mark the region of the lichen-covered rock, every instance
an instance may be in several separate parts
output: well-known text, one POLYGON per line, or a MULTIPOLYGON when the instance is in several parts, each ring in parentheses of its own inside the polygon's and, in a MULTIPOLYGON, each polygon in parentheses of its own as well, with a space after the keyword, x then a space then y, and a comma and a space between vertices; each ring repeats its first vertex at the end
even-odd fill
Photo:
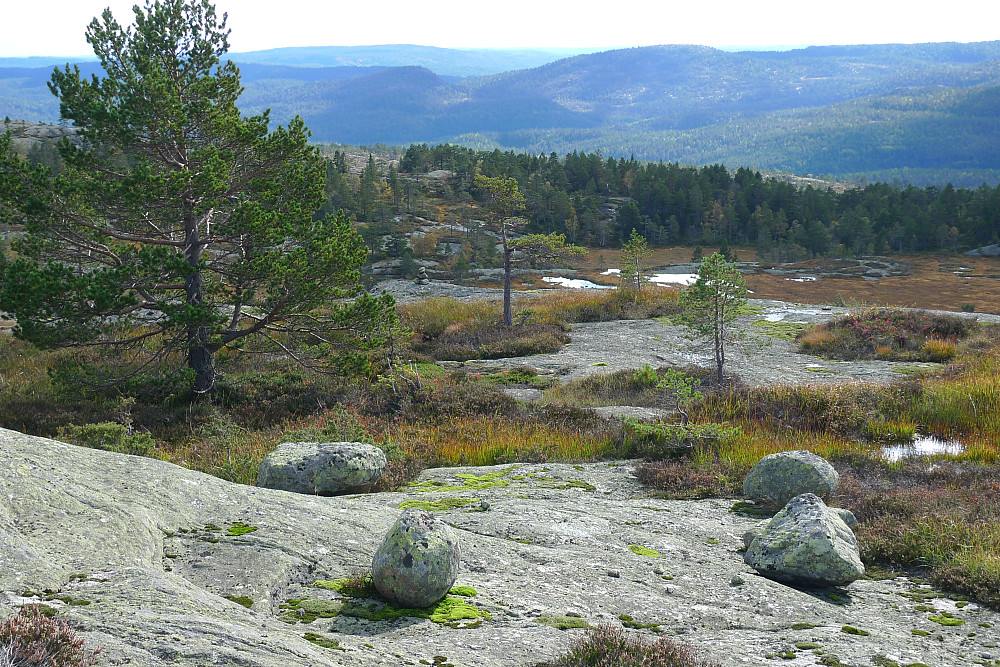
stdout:
POLYGON ((281 444, 264 458, 259 467, 257 486, 300 493, 327 496, 366 492, 378 481, 387 464, 384 452, 379 448, 365 443, 349 442, 319 443, 313 442, 287 442, 281 444))
POLYGON ((810 493, 825 499, 829 497, 839 481, 839 473, 824 459, 806 450, 797 450, 777 453, 766 456, 759 461, 745 478, 743 486, 744 493, 749 499, 762 506, 777 509, 784 507, 791 499, 801 494, 810 493))
POLYGON ((405 510, 386 535, 373 558, 372 573, 375 586, 383 596, 404 606, 420 608, 430 606, 444 597, 453 585, 458 575, 460 556, 459 543, 446 524, 437 520, 424 510, 405 510))
POLYGON ((765 520, 760 522, 755 526, 744 532, 742 539, 745 548, 749 548, 753 541, 762 534, 765 527, 766 527, 770 520, 765 520))
POLYGON ((864 576, 865 569, 860 560, 858 545, 854 534, 837 513, 828 508, 822 500, 814 494, 806 493, 793 498, 779 513, 774 516, 752 540, 744 556, 744 561, 766 577, 787 583, 814 585, 846 585, 864 576))
POLYGON ((850 510, 843 508, 829 508, 834 512, 842 519, 847 526, 852 528, 858 524, 857 518, 855 516, 850 510))

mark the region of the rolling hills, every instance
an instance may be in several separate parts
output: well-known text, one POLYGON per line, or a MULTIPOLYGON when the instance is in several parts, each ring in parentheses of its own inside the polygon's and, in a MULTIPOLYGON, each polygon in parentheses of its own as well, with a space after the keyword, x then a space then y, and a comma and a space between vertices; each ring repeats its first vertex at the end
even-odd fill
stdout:
MULTIPOLYGON (((354 51, 304 48, 232 55, 241 65, 245 87, 240 107, 249 114, 272 108, 272 118, 283 123, 298 113, 304 117, 317 141, 356 144, 430 142, 458 142, 480 148, 502 147, 540 152, 601 151, 609 155, 700 164, 716 162, 840 178, 898 178, 919 184, 948 181, 964 185, 1000 182, 1000 113, 1000 42, 816 47, 778 52, 729 52, 707 47, 679 45, 635 48, 577 55, 529 68, 462 78, 457 73, 542 58, 543 53, 495 54, 414 47, 355 47, 354 51), (464 71, 457 64, 463 57, 469 63, 464 71)), ((45 86, 49 67, 0 67, 0 116, 54 121, 59 108, 45 86)))

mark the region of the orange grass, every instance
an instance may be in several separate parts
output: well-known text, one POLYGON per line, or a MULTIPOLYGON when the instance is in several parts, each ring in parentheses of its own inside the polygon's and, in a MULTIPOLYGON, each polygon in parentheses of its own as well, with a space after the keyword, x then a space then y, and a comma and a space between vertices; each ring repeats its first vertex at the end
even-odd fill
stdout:
POLYGON ((510 421, 487 417, 472 417, 451 420, 446 424, 402 424, 390 427, 384 434, 386 439, 397 443, 404 456, 423 459, 432 465, 449 466, 465 465, 482 466, 521 461, 590 461, 608 457, 613 454, 611 440, 607 435, 586 433, 573 429, 549 426, 531 421, 510 421))

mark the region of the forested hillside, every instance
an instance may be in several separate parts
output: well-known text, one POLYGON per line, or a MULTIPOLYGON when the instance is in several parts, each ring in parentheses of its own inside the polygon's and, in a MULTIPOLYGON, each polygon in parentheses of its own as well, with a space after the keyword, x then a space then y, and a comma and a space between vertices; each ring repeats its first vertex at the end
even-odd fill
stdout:
POLYGON ((895 186, 881 183, 858 187, 800 187, 742 167, 733 171, 720 164, 701 168, 602 157, 599 153, 571 153, 562 157, 498 151, 476 151, 450 145, 410 145, 397 164, 380 167, 372 158, 360 173, 351 171, 345 154, 337 149, 328 169, 327 212, 343 207, 360 223, 371 247, 393 257, 413 256, 398 226, 408 213, 466 229, 460 263, 489 266, 496 250, 478 233, 477 191, 473 184, 473 174, 516 177, 527 201, 528 232, 565 233, 568 241, 595 247, 617 247, 636 229, 654 245, 755 246, 761 261, 797 261, 816 257, 935 251, 954 252, 1000 241, 1000 188, 983 185, 977 188, 895 186), (420 177, 433 170, 435 178, 420 177))
MULTIPOLYGON (((274 121, 285 122, 299 113, 306 120, 316 140, 355 144, 395 144, 451 142, 483 149, 517 149, 540 153, 601 150, 605 155, 698 164, 720 163, 852 180, 898 179, 916 184, 994 185, 1000 182, 1000 126, 996 111, 1000 97, 1000 42, 806 48, 784 52, 729 52, 698 46, 643 47, 574 56, 528 69, 462 79, 446 74, 462 52, 404 46, 394 57, 390 47, 358 47, 357 53, 329 53, 322 48, 240 54, 246 90, 240 100, 244 113, 258 113, 269 107, 274 121), (409 66, 357 66, 370 63, 412 62, 409 66)), ((59 109, 46 88, 50 67, 0 67, 0 116, 54 121, 59 109)))

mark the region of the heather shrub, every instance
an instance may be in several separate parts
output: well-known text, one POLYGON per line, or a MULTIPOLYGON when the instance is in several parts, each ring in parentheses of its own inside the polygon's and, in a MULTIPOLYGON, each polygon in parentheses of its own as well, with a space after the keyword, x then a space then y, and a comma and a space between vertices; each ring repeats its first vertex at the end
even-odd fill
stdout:
POLYGON ((719 663, 714 663, 697 657, 689 645, 675 642, 665 637, 649 640, 641 636, 628 634, 621 628, 609 625, 605 625, 589 630, 567 653, 550 663, 539 665, 539 667, 717 667, 719 663))
POLYGON ((0 664, 4 667, 84 667, 95 664, 98 650, 88 652, 84 648, 84 643, 64 620, 50 619, 43 615, 36 606, 23 607, 20 612, 0 622, 0 664))
POLYGON ((947 361, 955 357, 955 342, 968 337, 978 326, 975 321, 968 318, 892 308, 862 308, 854 311, 827 324, 815 327, 798 337, 801 351, 837 359, 881 359, 903 361, 947 361))

